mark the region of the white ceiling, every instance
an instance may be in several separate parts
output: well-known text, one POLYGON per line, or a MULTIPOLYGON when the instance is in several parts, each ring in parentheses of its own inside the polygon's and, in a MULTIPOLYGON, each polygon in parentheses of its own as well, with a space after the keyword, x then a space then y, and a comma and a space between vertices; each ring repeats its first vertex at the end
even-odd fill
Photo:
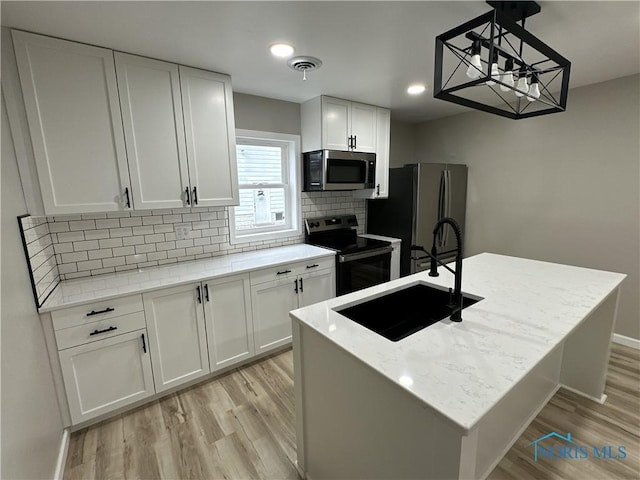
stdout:
MULTIPOLYGON (((19 2, 1 1, 1 22, 3 26, 18 28, 230 74, 234 91, 299 102, 324 94, 391 108, 395 119, 416 122, 463 112, 465 108, 432 98, 434 37, 491 9, 484 1, 462 2, 185 2, 117 2, 101 1, 79 2, 19 2), (325 62, 321 69, 308 75, 308 80, 303 83, 301 74, 287 68, 285 60, 273 58, 268 51, 268 45, 276 41, 286 41, 296 46, 296 55, 313 55, 325 62), (426 82, 428 91, 415 98, 406 94, 407 85, 416 82, 426 82)), ((640 72, 640 2, 603 2, 544 1, 541 13, 527 20, 526 28, 572 62, 571 87, 586 85, 640 72)))

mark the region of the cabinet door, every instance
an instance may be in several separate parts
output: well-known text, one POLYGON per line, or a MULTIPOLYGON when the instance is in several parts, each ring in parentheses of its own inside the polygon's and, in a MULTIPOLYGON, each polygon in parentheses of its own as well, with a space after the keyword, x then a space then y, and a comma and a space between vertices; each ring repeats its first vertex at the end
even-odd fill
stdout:
POLYGON ((390 109, 376 108, 377 116, 377 127, 376 125, 377 137, 376 166, 376 187, 374 190, 375 198, 388 198, 389 164, 390 132, 390 109))
POLYGON ((335 275, 335 268, 318 271, 304 275, 299 278, 299 306, 303 307, 335 297, 336 280, 335 275))
POLYGON ((204 375, 210 371, 203 309, 202 305, 203 293, 200 283, 150 292, 143 295, 149 340, 149 347, 152 361, 156 390, 160 392, 204 375))
POLYGON ((254 346, 253 339, 250 333, 253 329, 252 323, 249 275, 231 277, 213 281, 203 282, 205 298, 205 320, 211 371, 217 370, 250 357, 254 355, 254 346))
POLYGON ((154 386, 151 366, 144 329, 64 350, 59 352, 62 372, 70 410, 71 418, 74 425, 132 403, 154 394, 154 386))
POLYGON ((349 150, 349 145, 348 138, 350 135, 350 106, 351 102, 339 99, 328 97, 322 97, 322 144, 324 149, 345 150, 349 150))
POLYGON ((184 192, 189 186, 179 75, 177 65, 127 54, 115 52, 115 58, 118 84, 128 158, 135 209, 180 208, 184 206, 184 192))
POLYGON ((255 347, 256 354, 287 344, 291 341, 291 321, 289 317, 289 311, 298 308, 298 296, 295 291, 296 279, 282 280, 253 285, 251 289, 255 347))
POLYGON ((126 209, 125 189, 130 189, 122 123, 119 105, 113 54, 110 50, 13 30, 14 45, 29 127, 32 139, 37 170, 46 214, 58 214, 115 211, 126 209))
POLYGON ((235 122, 230 78, 227 76, 181 66, 179 68, 185 127, 187 152, 193 204, 201 206, 239 205, 235 143, 235 122))
POLYGON ((376 139, 377 135, 376 126, 376 107, 368 105, 351 102, 351 134, 354 138, 354 146, 356 151, 376 153, 376 139))

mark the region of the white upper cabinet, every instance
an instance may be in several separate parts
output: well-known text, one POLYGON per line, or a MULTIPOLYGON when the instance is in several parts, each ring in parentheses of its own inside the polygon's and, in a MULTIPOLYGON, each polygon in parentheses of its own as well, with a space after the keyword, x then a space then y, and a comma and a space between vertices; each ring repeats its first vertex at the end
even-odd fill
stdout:
MULTIPOLYGON (((19 74, 34 151, 35 160, 46 214, 78 213, 127 209, 127 198, 130 187, 123 131, 119 105, 113 54, 110 50, 13 30, 13 39, 19 74)), ((130 197, 128 204, 132 206, 130 197)))
POLYGON ((368 105, 352 102, 351 105, 351 123, 352 149, 356 151, 369 152, 376 153, 376 141, 377 137, 376 128, 377 123, 376 110, 375 106, 368 105))
POLYGON ((375 184, 374 189, 367 189, 354 192, 354 197, 372 199, 388 197, 389 165, 390 157, 389 158, 390 144, 390 110, 376 106, 376 143, 377 147, 376 154, 376 161, 375 184))
POLYGON ((377 123, 376 107, 337 98, 322 96, 303 103, 301 111, 302 119, 302 151, 307 152, 321 149, 342 150, 349 150, 376 153, 377 144, 376 121, 377 123))
POLYGON ((133 197, 136 209, 179 208, 185 205, 186 198, 185 191, 190 188, 188 171, 178 65, 123 53, 115 52, 116 69, 133 197))
POLYGON ((237 205, 239 201, 235 145, 235 135, 233 102, 230 78, 226 75, 180 66, 179 68, 190 179, 191 183, 191 205, 206 206, 237 205))
POLYGON ((344 100, 327 97, 322 97, 322 148, 336 150, 349 150, 350 125, 350 110, 351 102, 344 100))

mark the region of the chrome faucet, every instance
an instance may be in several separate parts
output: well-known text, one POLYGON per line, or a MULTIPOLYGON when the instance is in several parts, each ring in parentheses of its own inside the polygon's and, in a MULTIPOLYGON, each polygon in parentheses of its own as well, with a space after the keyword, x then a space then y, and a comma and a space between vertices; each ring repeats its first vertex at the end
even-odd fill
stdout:
POLYGON ((437 264, 442 262, 437 259, 436 239, 440 230, 446 224, 451 226, 455 234, 457 247, 456 249, 455 272, 445 265, 442 265, 453 273, 455 277, 453 297, 450 307, 452 308, 451 320, 457 322, 461 322, 462 318, 461 314, 463 306, 463 300, 461 288, 462 278, 462 254, 463 244, 461 230, 459 224, 452 217, 444 217, 436 223, 433 232, 433 243, 430 255, 431 260, 429 276, 435 277, 439 276, 437 269, 437 264))

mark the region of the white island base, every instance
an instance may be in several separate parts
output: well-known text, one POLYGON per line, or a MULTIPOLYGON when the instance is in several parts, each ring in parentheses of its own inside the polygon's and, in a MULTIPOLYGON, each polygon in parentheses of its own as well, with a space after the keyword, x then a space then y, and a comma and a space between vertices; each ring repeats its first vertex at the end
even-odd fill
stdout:
MULTIPOLYGON (((353 305, 365 297, 376 298, 384 290, 378 287, 335 299, 292 312, 296 397, 298 469, 301 475, 311 480, 344 478, 433 479, 486 478, 559 387, 564 387, 601 403, 605 401, 604 388, 620 283, 622 275, 550 264, 532 263, 609 275, 595 293, 589 286, 585 294, 591 305, 582 302, 575 312, 588 311, 579 319, 562 312, 560 321, 547 311, 554 322, 563 323, 546 341, 527 330, 527 323, 539 319, 524 316, 519 334, 503 325, 495 329, 495 334, 474 340, 475 328, 491 320, 491 286, 482 292, 480 276, 474 274, 474 262, 509 258, 484 254, 465 261, 469 282, 464 290, 486 298, 463 312, 463 323, 441 322, 441 333, 430 331, 435 325, 409 337, 422 336, 420 343, 409 346, 388 341, 332 310, 343 305, 353 305), (478 385, 460 386, 456 384, 456 366, 451 369, 451 382, 429 383, 429 374, 421 376, 418 370, 441 369, 452 362, 465 371, 472 361, 485 374, 478 385), (498 344, 511 337, 519 350, 529 342, 536 353, 515 358, 506 347, 501 365, 498 344), (428 343, 443 340, 442 333, 465 337, 451 345, 430 349, 428 343), (482 350, 489 337, 494 347, 484 366, 482 350), (358 334, 373 342, 369 351, 365 351, 358 334), (394 354, 385 353, 385 348, 399 350, 394 354), (466 353, 458 351, 461 344, 465 344, 466 353), (477 344, 479 352, 467 349, 477 344)), ((387 284, 386 290, 396 290, 404 285, 434 281, 419 274, 387 284)), ((546 300, 551 303, 577 300, 568 294, 546 300)), ((496 324, 501 315, 500 302, 496 302, 496 324)), ((446 285, 448 280, 440 278, 437 282, 446 285)))

